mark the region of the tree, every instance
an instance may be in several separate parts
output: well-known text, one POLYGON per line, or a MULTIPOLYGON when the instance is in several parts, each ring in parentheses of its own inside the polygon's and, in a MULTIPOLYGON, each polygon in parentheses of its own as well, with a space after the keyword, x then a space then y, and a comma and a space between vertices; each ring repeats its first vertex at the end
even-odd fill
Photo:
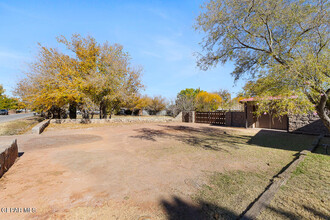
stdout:
POLYGON ((142 110, 147 108, 151 103, 151 98, 147 96, 135 95, 137 96, 130 96, 129 99, 126 99, 125 102, 124 106, 128 108, 132 111, 132 115, 136 110, 142 110))
POLYGON ((63 36, 59 38, 59 42, 64 43, 67 47, 70 50, 76 54, 76 61, 78 64, 78 73, 81 77, 81 85, 83 93, 96 104, 99 105, 100 111, 100 118, 107 118, 107 109, 112 114, 113 111, 119 108, 119 106, 124 100, 128 96, 136 94, 142 86, 140 79, 142 68, 133 68, 130 63, 130 57, 128 53, 123 50, 123 46, 117 44, 111 45, 107 42, 101 45, 97 44, 95 39, 91 37, 82 38, 78 35, 73 35, 70 41, 66 40, 63 36))
POLYGON ((221 89, 218 91, 214 93, 217 94, 222 98, 222 103, 221 105, 222 109, 231 109, 231 95, 229 91, 225 89, 221 89))
POLYGON ((25 103, 32 109, 39 111, 51 111, 52 115, 57 114, 58 117, 61 117, 62 108, 69 103, 82 101, 83 94, 79 88, 78 74, 76 69, 77 67, 75 60, 69 56, 64 54, 53 48, 47 48, 38 43, 39 49, 39 53, 35 60, 29 66, 29 70, 25 73, 26 77, 18 82, 15 92, 22 100, 25 103))
POLYGON ((237 96, 231 100, 231 104, 230 109, 237 110, 245 111, 244 110, 244 106, 239 102, 245 98, 239 95, 237 96))
MULTIPOLYGON (((118 108, 120 104, 129 96, 136 94, 142 86, 140 79, 140 74, 143 68, 133 68, 130 63, 130 57, 128 53, 124 51, 122 46, 118 44, 111 45, 107 42, 99 45, 94 38, 90 36, 84 38, 79 35, 74 34, 69 41, 63 36, 57 38, 58 43, 63 44, 70 53, 65 54, 53 48, 48 48, 39 44, 39 55, 35 61, 30 65, 30 69, 26 74, 27 77, 19 82, 16 92, 22 99, 32 107, 41 111, 47 111, 52 110, 58 112, 59 118, 63 108, 68 105, 71 112, 75 112, 76 106, 80 107, 83 113, 84 119, 89 117, 88 111, 94 110, 95 105, 99 107, 100 111, 100 118, 107 118, 107 112, 111 113, 118 108)), ((69 114, 74 117, 75 114, 69 114)))
POLYGON ((222 102, 222 98, 217 94, 205 92, 203 91, 204 92, 199 92, 196 97, 196 110, 199 111, 206 112, 210 111, 214 111, 218 109, 222 102))
POLYGON ((17 99, 9 97, 5 95, 5 90, 1 84, 0 85, 0 109, 18 109, 19 106, 18 105, 19 103, 17 99))
POLYGON ((199 89, 187 88, 188 89, 181 90, 178 94, 175 102, 176 106, 176 109, 178 109, 178 111, 195 111, 196 107, 196 105, 195 100, 198 93, 203 92, 203 91, 199 89))
POLYGON ((0 97, 3 97, 4 95, 5 90, 4 89, 2 85, 0 83, 0 97))
POLYGON ((254 82, 266 85, 259 96, 270 95, 281 95, 284 105, 288 112, 298 109, 294 102, 303 103, 307 100, 308 106, 313 108, 330 131, 329 105, 327 105, 330 94, 329 49, 329 2, 324 0, 300 0, 296 1, 286 0, 212 0, 204 6, 204 10, 197 19, 196 28, 206 33, 206 37, 203 42, 204 54, 200 54, 198 65, 204 70, 221 62, 234 61, 236 67, 232 73, 235 79, 240 79, 245 72, 260 80, 254 82), (288 97, 294 93, 301 100, 297 101, 288 97))
POLYGON ((165 109, 166 107, 166 99, 164 97, 160 96, 155 96, 149 101, 148 108, 151 112, 156 113, 161 111, 165 109))

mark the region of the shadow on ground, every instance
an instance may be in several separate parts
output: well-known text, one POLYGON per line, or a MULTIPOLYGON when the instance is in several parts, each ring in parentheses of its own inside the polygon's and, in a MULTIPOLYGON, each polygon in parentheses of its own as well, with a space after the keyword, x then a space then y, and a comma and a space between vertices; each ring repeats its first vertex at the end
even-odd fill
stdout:
POLYGON ((280 149, 292 151, 300 151, 309 148, 315 138, 315 136, 287 133, 282 131, 270 130, 261 130, 254 136, 240 134, 239 130, 232 131, 227 129, 225 130, 220 128, 204 127, 177 126, 167 125, 159 125, 160 129, 151 129, 147 128, 137 129, 138 135, 132 136, 130 137, 156 142, 158 137, 159 138, 173 139, 190 145, 208 150, 221 151, 229 151, 226 149, 239 149, 241 144, 248 144, 263 147, 280 149))
POLYGON ((177 126, 163 125, 159 125, 161 129, 154 129, 144 128, 135 130, 140 134, 130 137, 156 142, 158 138, 163 138, 176 140, 192 146, 202 148, 206 150, 221 151, 229 151, 223 147, 225 146, 228 148, 235 149, 239 149, 238 144, 246 143, 250 137, 242 135, 232 135, 223 130, 214 128, 205 127, 195 128, 187 126, 177 126))
POLYGON ((198 205, 191 204, 178 197, 173 196, 172 201, 162 200, 160 203, 164 210, 168 220, 204 220, 227 219, 239 219, 237 215, 231 211, 225 208, 220 207, 213 204, 202 201, 199 202, 198 205))
MULTIPOLYGON (((173 196, 170 201, 166 200, 161 200, 160 204, 164 211, 166 215, 168 220, 230 220, 243 219, 241 213, 239 215, 228 209, 220 206, 203 201, 199 201, 197 205, 185 201, 177 196, 173 196)), ((278 210, 272 207, 267 206, 267 212, 273 216, 272 213, 278 218, 283 218, 283 217, 294 220, 298 220, 302 218, 296 214, 283 210, 278 210)), ((304 206, 300 208, 312 213, 313 215, 322 219, 328 219, 329 216, 324 215, 324 214, 314 210, 315 209, 308 207, 304 206)), ((248 218, 244 218, 244 220, 253 220, 248 218)))
MULTIPOLYGON (((279 149, 293 151, 299 151, 306 150, 311 148, 313 143, 317 138, 317 136, 312 135, 288 133, 286 131, 266 130, 261 130, 246 143, 263 147, 279 149)), ((315 152, 320 154, 326 154, 324 150, 324 153, 321 151, 319 152, 315 152)))

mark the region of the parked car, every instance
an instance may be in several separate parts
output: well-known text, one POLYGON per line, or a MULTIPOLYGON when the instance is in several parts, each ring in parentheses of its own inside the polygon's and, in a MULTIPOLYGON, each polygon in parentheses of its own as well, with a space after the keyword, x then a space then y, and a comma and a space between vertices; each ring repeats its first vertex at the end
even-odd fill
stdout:
POLYGON ((1 109, 0 111, 0 115, 8 115, 8 110, 4 109, 1 109))

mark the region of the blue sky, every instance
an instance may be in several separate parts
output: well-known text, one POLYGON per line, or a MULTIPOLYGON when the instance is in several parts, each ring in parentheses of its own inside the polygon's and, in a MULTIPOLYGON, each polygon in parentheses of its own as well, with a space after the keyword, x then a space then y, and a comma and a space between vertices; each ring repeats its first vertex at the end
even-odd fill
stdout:
POLYGON ((234 80, 230 73, 233 69, 233 64, 220 65, 208 71, 201 71, 196 65, 196 58, 193 54, 201 51, 200 45, 203 35, 195 31, 193 27, 196 18, 200 12, 200 6, 205 1, 199 0, 183 0, 177 1, 173 0, 154 1, 140 0, 132 1, 128 0, 122 1, 77 1, 52 1, 48 0, 32 1, 0 0, 0 85, 2 83, 10 96, 18 80, 24 76, 24 72, 27 68, 27 64, 33 60, 37 52, 37 42, 49 47, 58 47, 55 37, 61 35, 69 37, 76 32, 84 36, 89 35, 94 36, 99 43, 106 41, 122 44, 131 55, 133 64, 142 65, 144 69, 143 82, 147 88, 141 93, 151 95, 161 95, 172 100, 181 89, 190 88, 199 88, 211 92, 220 89, 228 89, 234 96, 241 88, 245 81, 239 81, 234 86, 234 80))

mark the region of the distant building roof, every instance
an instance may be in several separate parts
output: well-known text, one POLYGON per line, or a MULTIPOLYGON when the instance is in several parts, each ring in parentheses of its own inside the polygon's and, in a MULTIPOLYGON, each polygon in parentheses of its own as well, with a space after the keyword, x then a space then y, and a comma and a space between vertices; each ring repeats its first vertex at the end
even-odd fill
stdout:
MULTIPOLYGON (((254 97, 243 99, 238 102, 242 103, 247 102, 252 102, 264 99, 271 100, 275 100, 282 99, 285 97, 277 96, 271 96, 264 98, 258 97, 254 97)), ((288 98, 293 99, 294 99, 298 97, 299 96, 291 96, 288 98)))

